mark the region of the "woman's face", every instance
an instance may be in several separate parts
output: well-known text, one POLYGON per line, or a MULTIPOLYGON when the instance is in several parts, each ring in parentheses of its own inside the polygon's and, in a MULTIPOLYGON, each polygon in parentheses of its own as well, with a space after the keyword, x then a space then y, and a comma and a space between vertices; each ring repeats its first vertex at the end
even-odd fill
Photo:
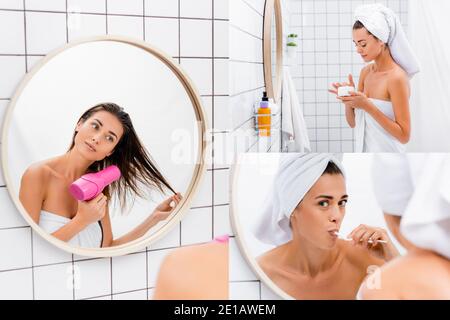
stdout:
POLYGON ((91 161, 100 161, 112 154, 115 148, 123 134, 123 126, 116 116, 106 111, 98 111, 85 121, 83 122, 79 122, 76 128, 77 134, 75 137, 75 148, 87 159, 91 161))
POLYGON ((382 52, 385 47, 384 43, 369 33, 366 28, 360 28, 362 29, 353 30, 353 41, 356 47, 357 51, 361 56, 365 62, 370 62, 375 60, 382 52))
POLYGON ((343 219, 345 214, 345 209, 348 197, 346 191, 345 178, 340 174, 324 174, 318 180, 295 209, 291 217, 291 225, 293 233, 323 249, 331 249, 336 245, 337 237, 335 233, 339 231, 343 219))

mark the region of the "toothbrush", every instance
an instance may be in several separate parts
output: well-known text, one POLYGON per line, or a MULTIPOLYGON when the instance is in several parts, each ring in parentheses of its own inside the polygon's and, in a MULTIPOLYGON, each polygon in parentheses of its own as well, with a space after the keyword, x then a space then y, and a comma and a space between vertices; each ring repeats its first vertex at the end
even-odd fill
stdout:
MULTIPOLYGON (((344 237, 343 235, 337 232, 334 233, 343 240, 346 241, 353 241, 353 239, 344 237)), ((385 240, 379 240, 376 242, 386 244, 389 243, 385 240)), ((369 240, 368 243, 373 243, 373 240, 369 240)))

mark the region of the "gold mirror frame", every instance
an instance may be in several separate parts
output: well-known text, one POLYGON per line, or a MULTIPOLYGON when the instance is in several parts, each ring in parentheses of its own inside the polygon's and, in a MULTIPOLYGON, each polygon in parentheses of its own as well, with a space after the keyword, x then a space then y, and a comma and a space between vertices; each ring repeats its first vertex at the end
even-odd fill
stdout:
POLYGON ((263 37, 263 49, 264 71, 264 75, 266 90, 268 94, 268 97, 273 99, 275 103, 279 103, 281 98, 283 71, 283 24, 282 17, 281 0, 266 0, 264 14, 263 37), (274 76, 272 73, 272 52, 275 48, 272 48, 272 28, 274 22, 276 25, 276 65, 275 84, 273 81, 274 76), (275 21, 272 20, 275 15, 275 21))
POLYGON ((51 52, 40 61, 22 80, 18 86, 8 106, 3 124, 2 135, 1 157, 3 174, 8 192, 16 207, 33 230, 50 243, 63 250, 76 255, 90 257, 111 257, 124 255, 141 250, 161 238, 171 230, 182 218, 189 209, 193 198, 206 171, 205 156, 210 145, 206 135, 207 130, 206 115, 198 92, 190 78, 170 56, 158 49, 143 41, 120 36, 101 36, 82 39, 69 43, 51 52), (125 244, 119 246, 107 248, 85 248, 72 246, 52 236, 45 231, 30 217, 12 188, 7 187, 13 184, 9 174, 8 155, 8 144, 9 130, 14 109, 23 91, 36 73, 51 60, 64 51, 82 44, 100 41, 110 41, 128 44, 144 50, 158 59, 170 69, 183 85, 192 103, 196 118, 199 135, 198 148, 198 154, 195 165, 194 173, 186 192, 187 197, 183 198, 172 217, 167 220, 164 226, 149 236, 145 236, 125 244))

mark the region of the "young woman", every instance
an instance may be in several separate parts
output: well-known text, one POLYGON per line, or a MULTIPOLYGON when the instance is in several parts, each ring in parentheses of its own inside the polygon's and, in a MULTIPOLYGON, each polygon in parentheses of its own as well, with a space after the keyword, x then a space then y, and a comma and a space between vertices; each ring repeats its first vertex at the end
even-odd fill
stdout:
POLYGON ((384 229, 362 225, 353 230, 347 237, 352 239, 352 242, 341 240, 336 234, 339 230, 345 214, 345 207, 348 199, 343 171, 337 159, 327 154, 306 154, 285 156, 275 181, 276 191, 256 234, 261 241, 277 245, 274 249, 267 252, 258 258, 259 266, 277 286, 294 298, 299 299, 355 299, 360 285, 373 267, 378 267, 399 254, 384 229), (387 243, 379 243, 380 239, 387 243))
POLYGON ((409 155, 389 154, 375 156, 374 162, 373 177, 375 194, 388 222, 389 227, 397 239, 407 250, 406 254, 384 265, 378 272, 378 287, 373 287, 369 279, 361 287, 358 297, 362 299, 398 299, 410 300, 439 299, 450 300, 450 181, 450 157, 445 154, 413 154, 409 155))
POLYGON ((373 62, 362 69, 357 87, 351 74, 347 83, 333 83, 333 89, 329 90, 333 94, 338 94, 339 87, 348 86, 355 88, 349 97, 336 97, 345 104, 345 111, 347 122, 351 128, 355 128, 356 152, 405 152, 405 145, 410 141, 411 129, 410 108, 409 104, 410 92, 410 85, 409 80, 419 69, 417 60, 409 45, 398 17, 389 9, 379 4, 360 6, 355 13, 355 22, 353 26, 353 39, 357 52, 366 63, 373 62))
POLYGON ((55 237, 76 246, 87 247, 106 247, 117 246, 135 240, 142 236, 152 227, 169 216, 181 199, 181 195, 175 192, 151 160, 145 148, 138 138, 129 115, 118 105, 111 103, 103 103, 86 110, 77 123, 69 150, 65 154, 33 164, 25 172, 22 177, 19 197, 24 207, 35 222, 55 237), (155 188, 163 193, 167 188, 175 194, 162 203, 136 228, 118 239, 113 238, 108 206, 112 197, 116 195, 124 209, 130 197, 146 195, 141 191, 143 187, 155 188), (111 165, 116 165, 121 171, 121 178, 107 187, 95 198, 89 201, 77 201, 69 192, 69 185, 86 173, 96 172, 111 165))

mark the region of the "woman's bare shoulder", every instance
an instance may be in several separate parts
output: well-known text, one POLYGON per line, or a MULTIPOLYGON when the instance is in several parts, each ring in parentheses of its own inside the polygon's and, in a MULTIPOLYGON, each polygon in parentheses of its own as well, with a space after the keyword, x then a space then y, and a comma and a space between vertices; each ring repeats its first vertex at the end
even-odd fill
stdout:
POLYGON ((54 159, 48 159, 46 160, 40 161, 32 164, 26 169, 22 177, 22 181, 27 181, 35 183, 43 183, 47 181, 55 173, 53 168, 54 164, 54 159))

